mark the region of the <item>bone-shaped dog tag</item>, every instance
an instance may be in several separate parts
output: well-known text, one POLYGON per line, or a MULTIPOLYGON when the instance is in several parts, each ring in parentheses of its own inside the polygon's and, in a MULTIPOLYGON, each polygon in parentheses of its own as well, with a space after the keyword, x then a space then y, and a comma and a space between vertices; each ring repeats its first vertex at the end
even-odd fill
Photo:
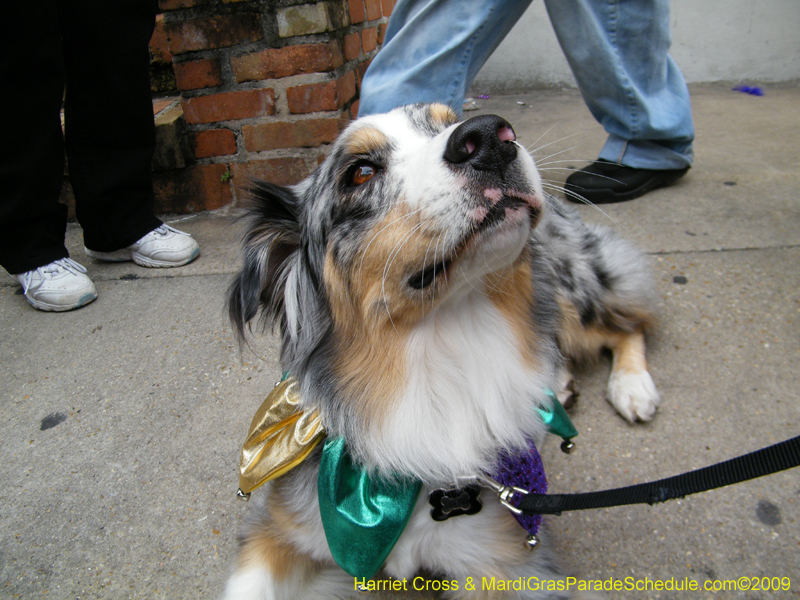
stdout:
POLYGON ((437 489, 431 492, 429 496, 429 503, 432 505, 431 516, 435 521, 443 521, 456 516, 477 514, 482 508, 482 504, 480 500, 480 487, 476 485, 472 485, 463 488, 447 490, 441 489, 437 489))

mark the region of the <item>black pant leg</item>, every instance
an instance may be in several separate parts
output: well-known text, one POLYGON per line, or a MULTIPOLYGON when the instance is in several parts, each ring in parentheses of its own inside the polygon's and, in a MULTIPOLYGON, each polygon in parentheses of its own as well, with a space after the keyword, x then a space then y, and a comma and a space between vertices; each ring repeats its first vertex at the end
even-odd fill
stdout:
POLYGON ((64 87, 64 69, 57 0, 41 0, 34 3, 11 2, 4 6, 0 27, 0 80, 3 88, 0 94, 0 113, 2 120, 0 139, 0 264, 12 274, 21 273, 68 256, 64 243, 67 214, 67 207, 58 202, 62 184, 64 163, 64 145, 59 115, 64 87))
POLYGON ((149 77, 149 42, 155 25, 156 3, 152 0, 60 0, 66 67, 65 133, 71 183, 75 192, 77 217, 84 231, 85 246, 98 251, 112 251, 130 245, 162 223, 153 214, 153 194, 151 164, 155 143, 155 133, 149 77))

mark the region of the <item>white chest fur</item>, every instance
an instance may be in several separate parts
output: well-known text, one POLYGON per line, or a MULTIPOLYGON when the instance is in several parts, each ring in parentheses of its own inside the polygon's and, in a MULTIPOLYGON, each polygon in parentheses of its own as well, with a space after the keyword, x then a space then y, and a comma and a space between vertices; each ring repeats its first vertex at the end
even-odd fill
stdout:
POLYGON ((475 474, 492 466, 497 449, 524 445, 526 439, 539 439, 545 430, 534 408, 546 402, 543 391, 550 383, 549 374, 535 371, 521 362, 519 335, 489 298, 477 291, 433 312, 413 330, 407 341, 405 387, 381 431, 371 441, 376 466, 389 471, 410 473, 428 483, 454 482, 457 477, 475 474))

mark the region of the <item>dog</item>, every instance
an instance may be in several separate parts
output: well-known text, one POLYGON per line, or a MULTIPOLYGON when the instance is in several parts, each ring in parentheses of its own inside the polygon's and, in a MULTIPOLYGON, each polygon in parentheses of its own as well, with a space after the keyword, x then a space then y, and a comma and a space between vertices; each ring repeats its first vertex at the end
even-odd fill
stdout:
MULTIPOLYGON (((482 510, 441 521, 431 519, 430 493, 461 487, 465 477, 479 483, 481 473, 491 473, 501 454, 540 444, 547 429, 537 408, 547 406, 549 389, 565 402, 573 390, 567 359, 580 359, 610 348, 613 358, 607 398, 627 421, 652 420, 660 399, 645 360, 645 333, 654 323, 654 293, 644 255, 609 230, 583 223, 573 208, 544 193, 540 173, 506 120, 487 114, 462 121, 446 105, 410 105, 352 122, 332 146, 329 156, 311 176, 293 187, 254 183, 242 244, 243 265, 228 291, 228 311, 241 342, 253 323, 279 326, 282 366, 296 380, 303 410, 316 410, 329 437, 343 437, 354 465, 375 477, 403 477, 420 482, 421 490, 408 522, 383 565, 383 574, 410 583, 418 572, 436 574, 445 598, 492 598, 498 587, 470 589, 469 582, 538 580, 562 583, 504 592, 503 598, 569 597, 543 530, 538 535, 538 547, 528 552, 524 534, 511 513, 484 488, 482 510)), ((323 451, 318 447, 301 464, 268 484, 249 520, 236 567, 224 593, 227 599, 310 600, 358 596, 354 580, 334 563, 321 520, 317 486, 323 451)))

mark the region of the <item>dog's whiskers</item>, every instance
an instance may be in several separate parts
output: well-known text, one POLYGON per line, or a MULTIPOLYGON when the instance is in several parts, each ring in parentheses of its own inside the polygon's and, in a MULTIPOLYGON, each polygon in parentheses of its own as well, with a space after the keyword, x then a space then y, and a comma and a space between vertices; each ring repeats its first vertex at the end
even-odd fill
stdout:
MULTIPOLYGON (((423 265, 428 264, 427 259, 431 246, 435 242, 432 238, 428 244, 426 248, 425 257, 424 255, 423 265)), ((436 240, 438 245, 438 240, 440 239, 442 234, 440 233, 436 240)), ((434 263, 434 287, 435 285, 435 261, 434 263)), ((425 307, 423 304, 423 314, 425 314, 425 307)), ((434 246, 434 262, 435 260, 435 253, 436 251, 434 246)))
POLYGON ((388 317, 396 333, 400 335, 397 329, 390 311, 389 306, 388 298, 386 294, 386 281, 388 273, 394 260, 398 255, 403 246, 407 243, 408 239, 422 227, 422 223, 418 223, 399 241, 397 242, 387 258, 385 263, 381 281, 381 292, 388 317))
MULTIPOLYGON (((584 133, 580 131, 560 138, 541 146, 533 147, 559 124, 555 124, 551 127, 535 141, 527 147, 540 173, 551 171, 574 171, 574 169, 556 166, 550 166, 559 163, 570 163, 581 162, 592 163, 595 159, 584 159, 574 158, 551 160, 552 158, 579 148, 583 143, 577 144, 541 157, 537 157, 536 153, 554 144, 584 133)), ((591 207, 617 226, 624 229, 625 228, 602 209, 578 193, 566 189, 560 181, 555 181, 542 178, 542 186, 546 189, 556 192, 563 192, 565 196, 591 207)), ((617 182, 614 178, 601 175, 597 176, 617 182)))
POLYGON ((359 263, 359 268, 357 272, 357 277, 360 279, 363 268, 363 263, 366 257, 370 245, 378 238, 381 233, 394 224, 402 221, 407 220, 422 210, 420 207, 391 221, 374 234, 373 236, 361 252, 361 259, 359 263))
MULTIPOLYGON (((575 170, 570 168, 564 167, 553 167, 541 168, 540 166, 540 172, 544 170, 551 171, 568 171, 572 172, 575 170)), ((622 183, 620 180, 607 176, 598 173, 592 174, 599 178, 605 179, 617 183, 622 183)), ((558 161, 561 162, 573 162, 571 161, 558 161)))
POLYGON ((526 150, 530 151, 530 148, 537 144, 555 128, 561 123, 559 122, 558 122, 554 124, 537 138, 533 143, 526 147, 526 150))
MULTIPOLYGON (((538 141, 526 147, 526 149, 532 154, 550 146, 558 143, 573 137, 584 134, 582 132, 578 132, 568 135, 538 147, 531 149, 538 141)), ((582 142, 576 145, 572 148, 578 147, 584 143, 582 142)))
POLYGON ((572 198, 578 202, 587 206, 598 212, 615 225, 621 229, 626 229, 626 227, 620 223, 597 205, 593 203, 581 195, 565 188, 561 183, 548 180, 542 179, 542 188, 556 192, 563 192, 565 196, 572 198))
MULTIPOLYGON (((442 239, 444 235, 444 232, 440 232, 436 239, 436 243, 434 247, 433 266, 433 279, 431 291, 431 308, 433 309, 435 304, 436 286, 437 276, 436 272, 437 256, 439 244, 442 239)), ((445 254, 442 252, 442 256, 445 254)))
MULTIPOLYGON (((495 281, 490 287, 484 278, 484 290, 490 292, 495 292, 504 294, 508 293, 500 289, 499 285, 500 281, 505 281, 509 282, 513 279, 504 274, 500 274, 496 270, 492 268, 488 261, 488 256, 483 257, 483 262, 487 273, 493 273, 495 281)), ((493 250, 494 257, 500 259, 502 262, 502 258, 497 254, 496 250, 493 250)))
MULTIPOLYGON (((581 145, 578 144, 552 153, 542 157, 537 157, 531 153, 531 154, 538 168, 551 164, 558 161, 550 161, 553 157, 558 156, 576 149, 581 145)), ((590 162, 592 161, 572 157, 571 159, 563 159, 567 162, 590 162)))

